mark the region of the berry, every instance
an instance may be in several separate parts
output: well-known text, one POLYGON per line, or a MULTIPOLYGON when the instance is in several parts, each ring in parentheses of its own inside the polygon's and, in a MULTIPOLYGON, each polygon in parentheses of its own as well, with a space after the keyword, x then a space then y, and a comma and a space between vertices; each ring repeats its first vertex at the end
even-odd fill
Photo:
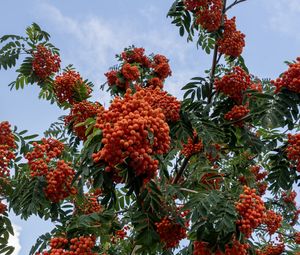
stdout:
POLYGON ((286 88, 291 91, 298 93, 300 93, 300 57, 298 57, 295 63, 290 64, 288 70, 283 73, 280 77, 275 80, 272 80, 271 82, 276 88, 275 93, 279 92, 282 88, 286 88))
POLYGON ((183 150, 182 148, 181 152, 187 158, 192 156, 193 155, 198 153, 203 150, 203 144, 201 140, 200 141, 197 134, 194 130, 193 134, 193 138, 190 138, 189 136, 187 143, 183 145, 183 150))
POLYGON ((271 210, 267 210, 269 211, 266 211, 263 222, 267 227, 268 233, 271 235, 275 233, 280 227, 282 222, 282 216, 278 214, 271 210))
POLYGON ((82 140, 85 141, 87 137, 86 136, 86 127, 85 125, 75 126, 80 123, 84 122, 89 118, 95 118, 97 114, 98 111, 104 111, 104 109, 98 102, 94 103, 86 101, 81 102, 73 105, 71 109, 70 114, 66 116, 64 120, 66 125, 68 125, 72 123, 72 128, 77 137, 82 140))
POLYGON ((244 121, 243 120, 239 120, 241 119, 246 116, 247 116, 250 111, 247 106, 239 105, 235 105, 229 112, 224 115, 224 119, 228 120, 229 121, 237 121, 233 124, 240 127, 243 127, 244 123, 244 121))
POLYGON ((55 73, 59 71, 60 67, 60 61, 61 63, 60 57, 56 54, 52 54, 52 52, 43 45, 41 44, 37 46, 36 51, 34 51, 32 55, 33 55, 32 67, 34 72, 40 79, 44 80, 49 77, 52 73, 55 73))
POLYGON ((159 223, 155 223, 157 232, 159 234, 161 242, 164 244, 164 249, 174 248, 178 246, 180 241, 186 237, 186 231, 184 227, 170 219, 168 217, 164 217, 159 223))
POLYGON ((231 72, 225 75, 220 79, 216 79, 215 82, 216 91, 221 92, 229 97, 237 103, 239 104, 242 102, 243 96, 243 92, 248 89, 251 85, 251 78, 242 68, 235 66, 231 72))
POLYGON ((7 207, 0 199, 0 215, 2 215, 6 212, 7 208, 7 207))
POLYGON ((161 108, 154 109, 148 102, 153 100, 151 94, 145 90, 140 90, 131 96, 131 90, 128 89, 123 99, 116 97, 113 101, 109 109, 99 113, 97 119, 95 127, 100 128, 103 133, 103 137, 102 141, 103 147, 100 151, 94 154, 93 157, 95 162, 103 161, 108 164, 106 171, 111 172, 117 172, 115 166, 119 164, 125 163, 125 159, 129 160, 128 166, 134 170, 136 176, 143 176, 147 179, 154 177, 158 167, 158 161, 153 159, 153 155, 166 153, 169 149, 170 144, 169 127, 166 122, 161 108))
POLYGON ((164 56, 158 54, 153 57, 153 62, 151 67, 153 68, 154 75, 158 77, 159 79, 163 80, 167 78, 169 75, 170 77, 172 73, 168 62, 170 61, 164 56))
POLYGON ((138 67, 130 64, 128 63, 126 63, 122 66, 121 71, 121 72, 125 79, 129 81, 134 81, 138 79, 140 75, 140 73, 138 67))
POLYGON ((0 178, 6 178, 10 176, 10 172, 9 168, 11 161, 15 159, 14 149, 15 150, 16 149, 16 145, 14 136, 11 130, 11 126, 10 126, 9 122, 5 121, 1 122, 0 123, 0 178))
POLYGON ((249 187, 245 186, 243 187, 244 193, 239 196, 239 200, 236 204, 236 206, 235 206, 240 218, 237 222, 237 226, 238 225, 241 232, 248 238, 250 237, 254 229, 258 227, 263 221, 265 210, 264 202, 262 200, 260 196, 256 195, 256 190, 254 189, 250 189, 249 187))
POLYGON ((126 50, 122 53, 121 54, 122 59, 126 62, 131 64, 135 63, 139 63, 142 67, 149 68, 151 64, 151 63, 148 57, 144 55, 145 49, 141 48, 134 48, 126 50))
POLYGON ((208 32, 212 32, 218 30, 221 25, 222 19, 223 1, 221 0, 206 0, 204 4, 204 0, 202 5, 198 7, 202 7, 196 12, 196 23, 201 25, 203 29, 207 30, 208 32))
POLYGON ((287 154, 287 158, 296 166, 298 172, 300 172, 300 134, 294 134, 296 135, 288 134, 288 140, 287 145, 288 143, 286 150, 287 154))
POLYGON ((218 49, 219 53, 229 56, 235 57, 239 57, 242 53, 243 49, 245 45, 245 35, 236 29, 235 17, 232 17, 234 18, 228 20, 226 16, 225 15, 224 29, 223 36, 219 39, 217 41, 218 49))
POLYGON ((62 103, 67 102, 71 104, 82 101, 82 98, 86 99, 92 91, 90 87, 86 84, 84 82, 79 73, 72 70, 69 70, 64 72, 60 75, 56 76, 53 86, 54 92, 56 96, 59 103, 62 103))

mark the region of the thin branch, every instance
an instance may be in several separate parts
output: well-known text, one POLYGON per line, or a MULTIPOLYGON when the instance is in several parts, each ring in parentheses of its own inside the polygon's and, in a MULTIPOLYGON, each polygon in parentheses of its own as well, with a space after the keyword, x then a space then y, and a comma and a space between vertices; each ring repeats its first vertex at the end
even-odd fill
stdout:
POLYGON ((172 184, 176 184, 179 180, 186 168, 188 164, 189 160, 192 157, 190 156, 188 157, 186 157, 183 162, 177 174, 174 179, 173 178, 172 184))
POLYGON ((244 2, 248 0, 235 0, 234 2, 225 9, 225 13, 226 12, 233 7, 238 4, 244 2))
MULTIPOLYGON (((215 44, 213 56, 211 71, 210 76, 210 83, 208 99, 208 104, 210 104, 213 96, 213 88, 214 80, 216 69, 216 67, 221 57, 221 53, 218 58, 218 47, 217 41, 215 44)), ((222 22, 222 26, 224 22, 224 17, 226 10, 226 4, 227 0, 224 0, 223 3, 223 7, 222 22)))

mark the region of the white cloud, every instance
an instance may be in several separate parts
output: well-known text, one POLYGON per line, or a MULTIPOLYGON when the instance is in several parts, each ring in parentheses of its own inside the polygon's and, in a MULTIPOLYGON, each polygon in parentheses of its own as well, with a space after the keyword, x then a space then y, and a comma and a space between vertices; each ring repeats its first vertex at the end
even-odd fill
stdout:
POLYGON ((265 5, 266 9, 270 12, 269 19, 269 24, 273 30, 290 36, 295 38, 300 39, 298 32, 300 20, 300 0, 265 0, 265 5))
POLYGON ((19 255, 20 253, 21 247, 20 243, 20 239, 19 239, 21 231, 21 227, 17 225, 15 225, 13 224, 14 233, 13 237, 12 234, 9 238, 9 242, 8 243, 9 245, 14 247, 15 249, 13 253, 11 254, 14 255, 19 255))
MULTIPOLYGON (((66 15, 56 7, 48 3, 40 2, 38 9, 38 13, 42 13, 41 19, 46 20, 50 25, 54 25, 55 32, 60 36, 68 37, 66 43, 68 44, 62 52, 65 60, 72 63, 90 79, 96 81, 100 81, 99 84, 105 81, 104 73, 111 66, 117 63, 114 58, 115 54, 121 52, 125 46, 134 44, 139 47, 144 47, 147 53, 153 52, 163 54, 171 59, 171 68, 174 61, 179 68, 173 74, 172 84, 175 81, 186 82, 190 76, 187 75, 191 72, 188 63, 188 53, 191 48, 187 45, 185 40, 179 37, 178 32, 169 22, 165 23, 152 23, 156 21, 154 13, 157 14, 160 10, 156 7, 148 8, 148 11, 144 9, 139 10, 140 15, 144 18, 145 25, 141 26, 130 19, 125 20, 121 23, 113 20, 108 21, 98 16, 87 16, 82 20, 66 15)), ((101 102, 108 102, 109 96, 101 92, 101 102)), ((172 92, 179 96, 178 92, 182 84, 178 84, 172 92)))

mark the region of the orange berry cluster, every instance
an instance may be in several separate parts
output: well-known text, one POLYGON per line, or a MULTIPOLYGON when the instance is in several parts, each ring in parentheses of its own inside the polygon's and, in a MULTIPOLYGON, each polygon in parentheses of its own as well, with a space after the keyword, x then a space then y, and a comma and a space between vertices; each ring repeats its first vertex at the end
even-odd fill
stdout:
POLYGON ((265 249, 261 250, 256 251, 256 255, 280 255, 284 252, 285 248, 285 247, 284 243, 280 243, 276 245, 274 245, 270 244, 263 248, 265 249))
POLYGON ((134 63, 138 63, 142 66, 148 68, 151 66, 151 62, 147 56, 145 56, 145 49, 141 48, 134 48, 130 49, 121 53, 121 58, 126 62, 132 64, 134 63))
POLYGON ((78 138, 84 141, 85 141, 87 137, 86 136, 85 131, 86 133, 86 125, 76 126, 80 123, 84 122, 89 118, 95 118, 97 114, 98 110, 104 110, 104 109, 98 102, 94 103, 86 101, 82 101, 82 102, 77 103, 72 106, 70 113, 68 116, 66 116, 64 120, 66 125, 67 125, 71 124, 74 132, 78 138))
POLYGON ((239 226, 239 230, 248 238, 250 237, 254 229, 258 227, 263 221, 266 208, 265 209, 264 203, 260 196, 256 195, 256 190, 250 188, 244 185, 243 189, 243 193, 239 197, 239 201, 237 202, 235 207, 241 219, 237 221, 237 225, 239 226))
POLYGON ((44 191, 47 198, 54 203, 57 203, 62 200, 68 197, 68 196, 76 194, 76 188, 72 186, 72 181, 75 175, 75 171, 64 160, 59 160, 57 163, 56 168, 51 171, 48 172, 46 176, 47 185, 44 191))
POLYGON ((44 45, 40 44, 39 46, 38 44, 36 51, 32 53, 33 57, 32 66, 34 72, 39 78, 43 80, 47 78, 53 73, 55 73, 59 71, 60 67, 60 61, 61 63, 60 57, 56 54, 52 54, 50 50, 45 47, 44 45))
POLYGON ((142 85, 146 87, 157 88, 155 87, 163 88, 163 83, 166 78, 171 75, 171 71, 168 59, 164 56, 158 54, 153 56, 153 58, 148 57, 144 55, 145 50, 142 48, 129 48, 124 51, 119 57, 119 61, 123 61, 122 62, 120 70, 112 70, 104 74, 107 78, 107 82, 109 86, 116 86, 124 90, 129 88, 131 84, 146 83, 142 85))
POLYGON ((160 222, 156 223, 155 222, 156 228, 156 230, 160 237, 161 242, 164 243, 164 247, 167 249, 172 248, 174 248, 178 246, 180 241, 186 237, 186 230, 184 227, 177 223, 167 217, 164 217, 160 222))
POLYGON ((62 153, 64 149, 64 145, 59 141, 55 139, 51 138, 45 139, 44 137, 41 144, 33 143, 34 147, 32 151, 27 153, 25 157, 28 161, 30 172, 31 177, 33 178, 37 176, 44 176, 47 182, 47 184, 44 190, 46 197, 52 202, 56 203, 72 194, 76 194, 76 189, 70 186, 75 175, 75 171, 63 160, 55 161, 62 153))
POLYGON ((253 83, 250 85, 250 89, 252 90, 256 90, 258 92, 262 93, 263 92, 263 88, 261 83, 253 83))
POLYGON ((300 132, 299 134, 291 135, 293 134, 288 134, 288 145, 286 149, 287 154, 287 158, 295 164, 298 172, 300 172, 300 132))
POLYGON ((297 194, 295 191, 292 191, 288 193, 284 192, 282 194, 282 198, 285 203, 290 203, 296 206, 296 201, 295 201, 297 194))
POLYGON ((89 193, 85 194, 84 200, 82 204, 83 205, 75 205, 77 210, 78 208, 83 214, 87 215, 92 213, 99 212, 102 210, 102 207, 98 199, 98 198, 101 194, 102 193, 93 192, 91 193, 89 193))
POLYGON ((56 96, 59 103, 62 103, 67 102, 71 104, 73 104, 78 101, 75 96, 78 96, 78 91, 82 91, 81 87, 84 87, 86 93, 85 97, 88 97, 92 90, 87 84, 86 85, 78 72, 71 70, 69 70, 64 72, 60 75, 56 76, 53 86, 54 92, 56 96))
POLYGON ((95 253, 91 250, 95 247, 96 242, 96 238, 92 236, 81 236, 79 237, 73 238, 69 240, 63 237, 59 237, 53 238, 50 241, 50 249, 49 251, 45 251, 41 253, 36 253, 36 255, 96 255, 99 253, 95 253))
POLYGON ((153 57, 153 62, 151 66, 153 69, 154 74, 160 79, 163 80, 167 78, 169 75, 170 77, 172 73, 168 62, 170 61, 164 56, 159 54, 158 54, 153 57))
POLYGON ((215 82, 215 86, 217 91, 222 92, 223 94, 228 96, 237 103, 239 104, 242 102, 243 96, 243 92, 248 89, 251 85, 251 79, 249 75, 241 68, 237 66, 236 65, 231 72, 225 75, 220 79, 216 79, 215 82))
POLYGON ((300 232, 296 232, 294 235, 294 239, 296 244, 300 244, 300 232))
POLYGON ((257 187, 258 192, 260 195, 264 195, 268 186, 267 182, 265 180, 266 175, 267 177, 268 172, 266 171, 261 171, 261 167, 257 165, 253 166, 251 166, 250 169, 251 173, 255 176, 255 179, 257 187))
POLYGON ((240 119, 241 119, 246 116, 247 116, 250 111, 248 108, 248 106, 240 105, 235 105, 231 110, 224 115, 224 119, 225 119, 229 121, 238 121, 236 122, 233 124, 240 127, 243 127, 244 123, 244 121, 240 119))
MULTIPOLYGON (((154 110, 155 109, 160 108, 165 116, 165 118, 167 122, 175 122, 179 120, 180 118, 180 109, 181 105, 180 101, 178 101, 176 97, 170 95, 165 91, 163 91, 158 88, 145 88, 147 89, 143 89, 147 92, 149 98, 148 102, 154 110)), ((143 90, 142 88, 138 87, 137 86, 137 91, 139 91, 143 90)))
POLYGON ((222 0, 205 0, 207 1, 203 1, 203 4, 196 13, 196 23, 201 25, 203 29, 207 30, 208 32, 212 32, 218 30, 221 25, 222 20, 223 2, 222 0))
POLYGON ((10 172, 9 167, 11 161, 15 159, 15 155, 13 152, 16 147, 14 136, 11 130, 11 126, 10 126, 9 122, 5 121, 1 122, 0 123, 0 178, 6 178, 10 176, 10 172))
POLYGON ((209 244, 205 242, 199 241, 195 241, 194 244, 194 248, 193 255, 246 255, 248 254, 247 250, 249 249, 250 245, 248 244, 243 244, 234 238, 231 245, 227 244, 225 248, 225 253, 224 253, 219 249, 218 249, 214 252, 212 252, 209 248, 209 244))
POLYGON ((193 133, 193 138, 189 137, 187 143, 185 144, 183 144, 183 148, 181 151, 181 152, 184 156, 188 158, 197 153, 198 153, 203 150, 203 144, 201 140, 199 140, 198 136, 195 130, 193 133))
POLYGON ((225 17, 224 26, 224 31, 222 36, 223 37, 218 40, 217 41, 218 49, 219 53, 227 55, 227 56, 238 57, 242 54, 243 49, 245 46, 245 35, 236 29, 236 25, 235 16, 231 19, 227 19, 226 15, 225 17))
POLYGON ((200 7, 204 6, 207 1, 208 0, 184 0, 184 4, 187 10, 191 11, 195 11, 195 10, 200 8, 200 7))
POLYGON ((51 160, 56 158, 59 157, 64 149, 64 144, 57 140, 53 138, 43 138, 41 141, 41 145, 36 142, 33 143, 33 150, 25 155, 25 157, 28 161, 30 172, 31 177, 40 176, 44 176, 49 172, 48 165, 51 160))
POLYGON ((268 232, 271 236, 272 235, 280 228, 282 221, 282 216, 276 213, 272 210, 267 210, 265 214, 263 222, 267 227, 268 232))
POLYGON ((143 175, 146 179, 154 176, 158 167, 158 161, 151 157, 156 154, 165 154, 169 149, 170 144, 169 127, 165 120, 165 117, 160 108, 154 109, 148 102, 152 100, 151 93, 141 90, 131 96, 132 91, 128 89, 123 99, 118 97, 114 99, 109 109, 99 113, 95 127, 100 128, 103 133, 103 137, 102 141, 103 147, 100 151, 94 154, 93 157, 95 162, 103 161, 108 164, 106 171, 113 171, 117 165, 125 162, 125 159, 130 159, 129 167, 134 170, 136 176, 143 175))
POLYGON ((138 67, 134 65, 128 64, 130 63, 126 63, 122 66, 121 71, 121 72, 125 79, 129 82, 130 81, 134 81, 139 79, 140 73, 138 67))
POLYGON ((7 207, 0 199, 0 215, 5 213, 7 209, 7 207))
POLYGON ((288 70, 283 73, 280 77, 275 80, 272 80, 271 82, 275 87, 276 85, 276 93, 280 91, 282 88, 286 88, 291 91, 298 93, 300 93, 300 58, 299 56, 296 60, 298 61, 295 63, 290 64, 288 70))

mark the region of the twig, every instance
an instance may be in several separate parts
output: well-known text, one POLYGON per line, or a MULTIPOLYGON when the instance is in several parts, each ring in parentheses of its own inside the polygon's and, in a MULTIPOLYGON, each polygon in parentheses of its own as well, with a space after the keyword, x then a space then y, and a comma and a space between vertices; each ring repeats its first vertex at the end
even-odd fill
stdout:
POLYGON ((225 13, 226 12, 234 6, 240 3, 247 1, 248 0, 235 0, 234 2, 225 9, 225 13))
POLYGON ((176 184, 179 180, 186 168, 188 164, 189 160, 192 157, 190 156, 188 157, 186 157, 183 162, 177 174, 174 179, 173 178, 172 184, 176 184))
MULTIPOLYGON (((214 80, 216 69, 216 67, 221 57, 221 53, 218 58, 218 47, 217 41, 215 44, 213 56, 211 71, 210 76, 210 83, 208 99, 208 104, 210 104, 212 99, 213 93, 213 88, 214 80)), ((224 22, 224 17, 226 10, 226 4, 227 0, 224 0, 223 3, 224 4, 223 8, 222 21, 222 25, 224 22)))

